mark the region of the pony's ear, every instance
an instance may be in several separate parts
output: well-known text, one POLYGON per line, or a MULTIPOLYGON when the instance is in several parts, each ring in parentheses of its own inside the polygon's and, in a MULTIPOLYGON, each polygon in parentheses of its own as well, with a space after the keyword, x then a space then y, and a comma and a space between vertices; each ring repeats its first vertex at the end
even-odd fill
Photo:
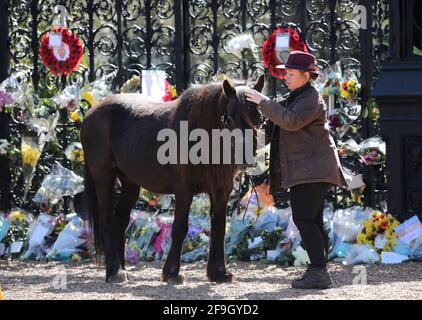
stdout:
POLYGON ((233 86, 229 80, 225 79, 223 82, 222 87, 223 85, 223 90, 224 94, 228 97, 233 95, 235 94, 235 90, 233 86))
POLYGON ((259 92, 261 92, 264 86, 265 82, 265 74, 262 74, 257 80, 253 88, 254 89, 259 92))

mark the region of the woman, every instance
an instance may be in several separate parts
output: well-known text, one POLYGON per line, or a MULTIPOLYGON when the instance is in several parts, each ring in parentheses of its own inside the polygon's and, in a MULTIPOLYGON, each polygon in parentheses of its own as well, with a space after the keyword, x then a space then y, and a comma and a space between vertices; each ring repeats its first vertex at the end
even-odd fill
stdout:
POLYGON ((299 231, 311 262, 304 275, 292 283, 292 287, 305 289, 316 288, 324 289, 331 286, 331 280, 327 270, 327 257, 329 246, 328 237, 323 226, 323 216, 324 200, 331 184, 347 188, 347 183, 339 159, 334 141, 329 132, 325 104, 315 88, 311 85, 310 80, 318 78, 315 65, 315 57, 311 54, 299 51, 291 51, 285 65, 276 66, 286 69, 285 81, 290 92, 287 98, 280 104, 257 91, 251 89, 245 93, 247 100, 257 104, 263 115, 273 123, 270 158, 270 182, 273 193, 276 182, 280 190, 290 188, 290 195, 293 220, 299 231))

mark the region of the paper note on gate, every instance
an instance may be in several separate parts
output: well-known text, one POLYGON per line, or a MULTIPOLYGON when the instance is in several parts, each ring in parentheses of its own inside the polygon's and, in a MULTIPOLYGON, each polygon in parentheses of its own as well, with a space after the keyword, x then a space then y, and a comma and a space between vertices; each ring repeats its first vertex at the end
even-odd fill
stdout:
POLYGON ((413 240, 417 238, 418 236, 422 234, 422 225, 420 221, 416 215, 415 215, 398 226, 394 229, 397 234, 397 235, 401 241, 407 244, 408 244, 413 240))
POLYGON ((161 70, 142 70, 142 94, 147 96, 153 99, 153 100, 162 101, 165 94, 165 85, 166 75, 165 71, 161 70))

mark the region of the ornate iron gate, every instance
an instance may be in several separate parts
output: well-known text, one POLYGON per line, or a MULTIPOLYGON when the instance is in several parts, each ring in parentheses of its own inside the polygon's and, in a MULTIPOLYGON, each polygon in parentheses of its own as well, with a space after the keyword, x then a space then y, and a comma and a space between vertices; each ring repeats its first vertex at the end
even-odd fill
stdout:
MULTIPOLYGON (((362 86, 362 107, 367 103, 381 61, 385 58, 387 45, 388 19, 388 6, 386 0, 264 0, 260 1, 232 0, 80 0, 63 1, 43 0, 0 0, 0 25, 2 32, 0 42, 0 80, 5 78, 10 70, 23 70, 30 73, 34 88, 39 95, 48 96, 58 87, 63 88, 70 83, 85 83, 108 73, 115 87, 120 87, 122 83, 134 74, 140 74, 143 69, 157 68, 165 70, 180 92, 191 83, 204 83, 210 81, 218 70, 231 77, 242 79, 253 78, 265 71, 260 61, 248 63, 227 52, 226 44, 231 37, 242 32, 250 32, 259 46, 275 27, 284 24, 295 25, 303 34, 311 50, 318 58, 322 68, 340 59, 345 67, 354 69, 359 73, 362 86), (68 9, 68 24, 83 40, 88 58, 77 71, 67 77, 54 77, 41 65, 38 53, 40 40, 43 34, 50 29, 55 7, 61 4, 68 9), (367 11, 367 29, 358 28, 353 10, 357 5, 363 5, 367 11)), ((69 121, 63 112, 57 132, 62 150, 48 150, 43 153, 33 185, 34 190, 39 187, 41 179, 53 161, 60 160, 66 167, 71 165, 62 155, 71 136, 77 134, 77 127, 69 121)), ((22 182, 19 178, 19 168, 9 168, 9 161, 0 155, 1 208, 6 209, 12 205, 21 205, 19 198, 22 193, 22 182)), ((364 204, 373 206, 385 197, 383 175, 372 167, 366 167, 367 192, 364 204)), ((17 139, 21 128, 19 121, 4 113, 0 113, 0 138, 17 139)), ((363 128, 361 134, 365 137, 373 135, 379 129, 369 120, 361 120, 363 128)), ((283 84, 273 77, 269 82, 269 93, 274 96, 283 90, 283 84)))

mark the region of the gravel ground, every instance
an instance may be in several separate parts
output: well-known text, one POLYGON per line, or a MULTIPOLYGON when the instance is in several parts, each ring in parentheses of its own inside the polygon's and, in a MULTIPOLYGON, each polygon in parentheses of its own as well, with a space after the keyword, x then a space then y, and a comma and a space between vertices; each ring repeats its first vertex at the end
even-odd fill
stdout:
POLYGON ((395 265, 357 266, 358 271, 352 267, 347 267, 335 262, 330 263, 329 267, 334 283, 333 288, 326 290, 295 290, 290 288, 290 282, 304 271, 304 267, 281 267, 260 262, 246 262, 233 261, 229 263, 229 268, 236 276, 236 281, 229 284, 217 284, 208 282, 205 275, 205 261, 182 265, 182 273, 185 277, 185 283, 181 285, 168 285, 160 281, 161 264, 156 262, 144 263, 129 267, 131 282, 124 284, 108 284, 104 282, 104 269, 92 263, 83 264, 76 266, 55 262, 44 263, 38 262, 0 261, 0 285, 3 289, 4 300, 29 299, 176 299, 214 299, 263 299, 267 300, 284 299, 360 299, 368 300, 385 299, 422 299, 422 263, 411 262, 395 265), (367 285, 354 284, 354 277, 363 276, 366 271, 367 285))

